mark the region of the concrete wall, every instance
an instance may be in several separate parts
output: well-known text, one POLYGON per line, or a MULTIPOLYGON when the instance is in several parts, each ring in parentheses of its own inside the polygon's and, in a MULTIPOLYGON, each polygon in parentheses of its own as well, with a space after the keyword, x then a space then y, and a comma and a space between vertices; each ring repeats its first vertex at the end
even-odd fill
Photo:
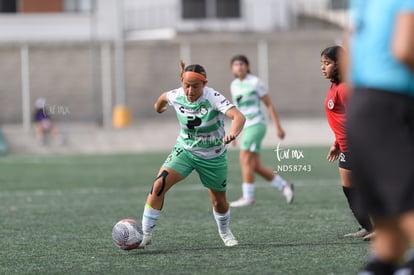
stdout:
MULTIPOLYGON (((89 45, 42 45, 29 45, 29 57, 30 63, 29 67, 30 79, 31 105, 34 106, 34 102, 37 97, 45 97, 47 101, 47 106, 58 108, 69 107, 71 114, 71 119, 83 119, 90 120, 94 118, 96 101, 94 94, 93 80, 94 74, 93 65, 94 65, 92 52, 89 45)), ((3 62, 0 65, 0 120, 2 123, 9 122, 20 122, 22 117, 21 74, 20 47, 14 45, 0 47, 0 58, 3 62)))
MULTIPOLYGON (((269 56, 269 88, 272 99, 282 116, 323 116, 323 100, 329 84, 320 74, 320 53, 323 48, 334 44, 337 39, 341 37, 341 30, 327 30, 325 31, 308 31, 261 33, 212 33, 182 34, 170 41, 146 42, 129 42, 126 46, 126 76, 127 104, 134 114, 134 122, 138 123, 142 118, 158 116, 153 110, 153 104, 161 92, 174 88, 179 86, 179 63, 182 44, 189 47, 187 63, 199 63, 206 68, 210 85, 229 97, 229 85, 233 78, 230 69, 229 60, 235 54, 246 54, 250 60, 252 73, 258 73, 258 60, 257 43, 262 40, 268 42, 269 56)), ((57 118, 74 121, 102 122, 101 70, 99 46, 82 43, 70 44, 29 44, 31 105, 37 97, 46 97, 48 110, 53 112, 57 118)), ((20 44, 1 44, 0 49, 0 118, 0 123, 20 123, 22 119, 20 44)))

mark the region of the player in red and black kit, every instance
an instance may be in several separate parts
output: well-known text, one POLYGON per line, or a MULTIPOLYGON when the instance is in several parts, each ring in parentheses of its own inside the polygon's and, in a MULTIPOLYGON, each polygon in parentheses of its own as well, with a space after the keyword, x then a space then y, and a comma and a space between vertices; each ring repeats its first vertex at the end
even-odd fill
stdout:
POLYGON ((342 183, 342 187, 350 208, 361 227, 358 231, 344 235, 344 237, 361 237, 365 240, 369 240, 373 235, 373 228, 369 217, 366 213, 362 213, 361 209, 355 205, 355 189, 353 188, 351 178, 352 174, 350 166, 350 155, 348 150, 346 134, 346 107, 349 95, 349 88, 346 83, 342 81, 338 63, 340 56, 344 50, 339 46, 329 47, 322 51, 321 56, 321 67, 322 73, 326 79, 330 79, 331 85, 327 93, 325 101, 325 106, 326 116, 330 127, 334 133, 335 137, 335 142, 329 151, 327 157, 328 161, 332 162, 338 159, 339 163, 339 173, 342 183))

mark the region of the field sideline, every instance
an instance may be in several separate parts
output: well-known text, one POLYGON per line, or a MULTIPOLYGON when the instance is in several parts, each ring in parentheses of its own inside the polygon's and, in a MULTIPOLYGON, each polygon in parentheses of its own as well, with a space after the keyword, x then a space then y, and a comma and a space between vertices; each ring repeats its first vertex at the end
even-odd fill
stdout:
MULTIPOLYGON (((144 250, 122 251, 116 248, 111 241, 111 228, 121 218, 133 218, 140 221, 145 200, 157 170, 169 152, 125 154, 46 156, 8 156, 0 158, 0 216, 2 237, 0 241, 0 274, 337 274, 355 274, 364 261, 369 244, 358 239, 344 239, 341 235, 357 229, 342 193, 336 164, 330 164, 325 159, 328 148, 322 147, 293 148, 302 152, 304 158, 278 161, 274 151, 269 149, 263 152, 263 162, 275 169, 280 163, 286 167, 309 165, 311 171, 295 171, 280 173, 296 184, 296 197, 293 205, 287 205, 281 193, 264 182, 261 178, 257 178, 256 204, 250 208, 232 209, 231 228, 241 245, 229 249, 224 246, 218 235, 207 192, 200 183, 195 173, 169 191, 153 239, 153 244, 144 250)), ((240 174, 237 151, 231 150, 229 156, 228 200, 236 199, 241 195, 240 174)))

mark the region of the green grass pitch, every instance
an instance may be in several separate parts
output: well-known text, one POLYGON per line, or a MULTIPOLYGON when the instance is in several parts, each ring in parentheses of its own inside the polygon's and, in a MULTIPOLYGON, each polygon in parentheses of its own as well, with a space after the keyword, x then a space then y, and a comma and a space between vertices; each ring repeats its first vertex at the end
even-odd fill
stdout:
MULTIPOLYGON (((114 246, 111 239, 112 226, 121 218, 134 218, 140 222, 146 196, 151 187, 153 179, 168 152, 99 155, 41 156, 7 156, 0 158, 0 274, 355 274, 365 259, 369 244, 359 239, 345 239, 341 235, 357 229, 341 189, 336 163, 328 163, 325 158, 329 148, 307 147, 294 149, 301 152, 300 156, 291 153, 279 162, 275 151, 267 148, 262 155, 262 162, 273 169, 307 165, 311 171, 287 171, 280 174, 295 183, 296 196, 293 205, 287 205, 281 193, 266 183, 261 178, 257 177, 256 203, 253 207, 232 209, 231 227, 240 244, 236 247, 225 247, 218 235, 207 191, 200 183, 195 173, 169 191, 157 226, 154 232, 152 245, 143 250, 122 251, 114 246)), ((228 200, 235 200, 241 195, 241 180, 237 150, 229 150, 228 200)))

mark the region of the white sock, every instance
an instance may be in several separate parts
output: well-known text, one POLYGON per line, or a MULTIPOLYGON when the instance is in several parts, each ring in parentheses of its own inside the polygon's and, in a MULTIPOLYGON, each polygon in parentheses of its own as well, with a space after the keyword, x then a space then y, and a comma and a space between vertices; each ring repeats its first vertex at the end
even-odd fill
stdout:
POLYGON ((250 199, 254 199, 255 187, 254 183, 244 183, 243 182, 242 187, 243 198, 250 199))
POLYGON ((217 213, 213 208, 213 214, 217 224, 219 234, 225 234, 229 230, 230 216, 230 207, 227 212, 224 214, 217 213))
POLYGON ((144 210, 142 218, 142 229, 144 234, 151 235, 153 230, 156 225, 157 221, 161 211, 153 208, 150 205, 146 204, 144 210))
POLYGON ((284 180, 281 176, 277 175, 276 175, 271 182, 269 183, 273 186, 279 189, 280 190, 281 190, 285 187, 287 183, 286 184, 286 180, 284 180))

